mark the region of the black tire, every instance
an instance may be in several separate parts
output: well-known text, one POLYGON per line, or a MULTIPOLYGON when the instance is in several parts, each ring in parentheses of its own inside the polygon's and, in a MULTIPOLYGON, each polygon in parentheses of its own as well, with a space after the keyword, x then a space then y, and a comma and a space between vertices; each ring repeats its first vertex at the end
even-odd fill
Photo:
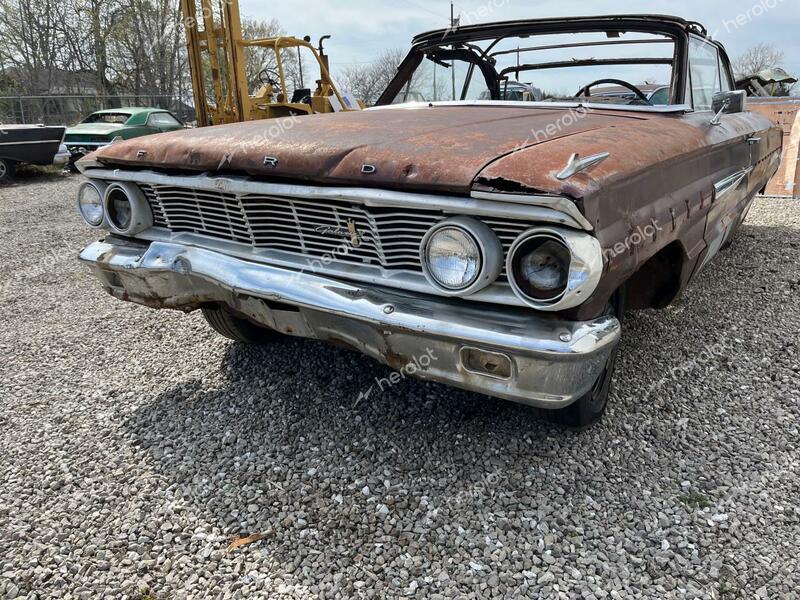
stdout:
MULTIPOLYGON (((590 392, 565 408, 545 412, 549 421, 576 430, 583 430, 599 422, 605 413, 608 403, 618 350, 618 346, 611 354, 602 373, 598 378, 590 392)), ((620 289, 613 297, 607 310, 607 314, 614 314, 622 323, 625 309, 624 289, 620 289)))
POLYGON ((741 226, 743 223, 744 219, 740 219, 737 223, 733 231, 729 235, 727 240, 721 245, 720 251, 724 251, 731 247, 733 244, 741 226))
POLYGON ((726 250, 732 246, 742 226, 746 220, 749 214, 750 209, 752 205, 752 201, 751 201, 740 216, 736 223, 735 227, 721 247, 720 251, 726 250))
POLYGON ((16 165, 14 162, 7 159, 0 159, 0 184, 4 184, 9 183, 13 181, 16 170, 16 165))
POLYGON ((203 308, 202 312, 205 319, 216 332, 225 337, 238 342, 255 345, 262 345, 267 344, 279 338, 281 334, 270 329, 258 325, 248 320, 235 315, 223 308, 203 308))
POLYGON ((733 245, 736 232, 734 232, 723 244, 720 248, 720 252, 725 251, 731 247, 733 245))

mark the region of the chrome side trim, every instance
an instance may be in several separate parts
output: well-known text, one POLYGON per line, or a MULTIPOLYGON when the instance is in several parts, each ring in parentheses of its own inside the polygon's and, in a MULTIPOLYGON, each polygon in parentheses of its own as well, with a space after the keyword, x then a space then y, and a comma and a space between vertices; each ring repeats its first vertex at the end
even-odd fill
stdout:
MULTIPOLYGON (((472 198, 504 202, 518 203, 549 208, 569 216, 578 228, 590 231, 594 229, 592 224, 587 220, 575 204, 570 198, 562 196, 543 195, 532 195, 496 192, 491 192, 473 191, 471 194, 472 198)), ((563 225, 571 226, 569 222, 564 222, 563 225)))
POLYGON ((542 205, 528 205, 504 201, 487 201, 469 197, 418 193, 366 188, 347 188, 271 183, 244 177, 213 177, 206 174, 181 176, 166 175, 150 171, 129 170, 86 167, 83 172, 88 177, 109 181, 127 181, 139 183, 176 186, 202 190, 241 194, 261 194, 323 200, 351 201, 373 207, 417 208, 429 210, 440 210, 457 214, 530 220, 564 225, 581 228, 572 216, 542 205))
POLYGON ((585 102, 539 102, 480 100, 466 100, 464 101, 410 102, 401 104, 383 105, 370 108, 365 110, 391 110, 416 109, 434 107, 480 106, 491 107, 495 106, 533 109, 540 108, 561 108, 576 109, 581 108, 627 112, 670 114, 694 112, 691 106, 686 104, 659 106, 635 106, 585 102))
POLYGON ((59 143, 62 141, 59 139, 54 139, 52 140, 46 140, 24 141, 0 142, 0 146, 15 145, 25 145, 44 144, 59 143))
POLYGON ((753 169, 753 167, 748 167, 750 168, 743 169, 724 179, 714 184, 714 193, 715 201, 720 199, 736 189, 740 185, 753 169))

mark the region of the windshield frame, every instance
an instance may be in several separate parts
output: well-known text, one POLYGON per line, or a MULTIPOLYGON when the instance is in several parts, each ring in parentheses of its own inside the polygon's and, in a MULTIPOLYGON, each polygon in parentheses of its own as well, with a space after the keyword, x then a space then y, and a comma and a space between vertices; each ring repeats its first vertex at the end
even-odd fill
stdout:
MULTIPOLYGON (((670 62, 672 68, 669 107, 692 110, 686 104, 689 35, 698 36, 717 47, 721 55, 727 59, 727 54, 721 44, 710 39, 701 25, 673 17, 630 15, 600 17, 578 17, 492 23, 431 32, 417 36, 414 40, 410 51, 398 68, 398 72, 377 101, 376 106, 385 106, 393 103, 429 53, 443 59, 454 52, 471 54, 478 58, 477 50, 481 50, 483 57, 490 56, 493 48, 503 40, 514 37, 534 37, 551 34, 576 33, 604 33, 608 34, 629 33, 654 34, 664 36, 674 44, 673 58, 670 62), (490 41, 489 46, 484 50, 477 48, 473 43, 490 41)), ((500 91, 500 75, 488 61, 476 62, 474 58, 468 62, 474 63, 484 75, 493 102, 502 102, 500 91), (494 72, 496 85, 492 85, 487 75, 487 66, 494 72)), ((597 104, 588 99, 574 98, 582 105, 597 104)), ((631 108, 631 106, 602 103, 602 107, 631 108)), ((531 102, 530 104, 553 104, 549 102, 531 102)), ((644 105, 637 108, 659 108, 644 105)))

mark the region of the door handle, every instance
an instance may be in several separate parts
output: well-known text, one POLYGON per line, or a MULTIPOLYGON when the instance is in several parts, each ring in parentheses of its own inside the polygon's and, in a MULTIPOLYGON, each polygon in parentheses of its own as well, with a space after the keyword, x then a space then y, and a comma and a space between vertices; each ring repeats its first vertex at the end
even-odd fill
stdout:
POLYGON ((758 143, 762 140, 761 139, 760 137, 748 137, 746 141, 749 145, 753 145, 758 143))

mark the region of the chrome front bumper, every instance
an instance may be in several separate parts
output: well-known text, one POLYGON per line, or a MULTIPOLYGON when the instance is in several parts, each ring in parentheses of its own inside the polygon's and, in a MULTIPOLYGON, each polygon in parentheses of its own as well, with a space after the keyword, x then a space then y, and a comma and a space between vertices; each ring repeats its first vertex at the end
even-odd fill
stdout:
POLYGON ((492 305, 472 306, 460 301, 343 282, 305 272, 297 272, 231 257, 215 251, 173 243, 132 244, 113 238, 87 246, 80 254, 80 260, 89 265, 107 290, 118 298, 152 307, 189 310, 211 304, 224 304, 260 324, 289 335, 329 341, 353 347, 403 373, 423 379, 446 383, 457 387, 547 409, 566 406, 590 390, 620 338, 620 324, 614 317, 604 317, 591 322, 566 322, 525 309, 492 305))

